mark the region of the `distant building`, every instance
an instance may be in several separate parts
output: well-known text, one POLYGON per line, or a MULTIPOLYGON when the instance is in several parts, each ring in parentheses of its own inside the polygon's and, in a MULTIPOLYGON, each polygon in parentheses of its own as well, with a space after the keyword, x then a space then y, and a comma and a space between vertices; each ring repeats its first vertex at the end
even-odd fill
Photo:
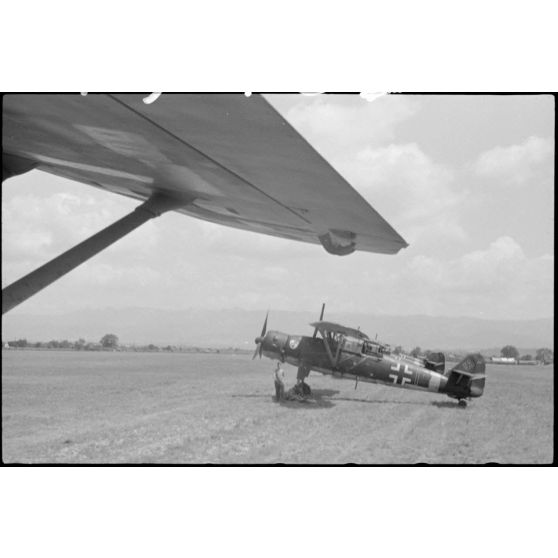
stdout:
POLYGON ((499 357, 494 356, 490 357, 490 362, 496 364, 516 364, 518 363, 517 359, 516 359, 512 357, 499 357))

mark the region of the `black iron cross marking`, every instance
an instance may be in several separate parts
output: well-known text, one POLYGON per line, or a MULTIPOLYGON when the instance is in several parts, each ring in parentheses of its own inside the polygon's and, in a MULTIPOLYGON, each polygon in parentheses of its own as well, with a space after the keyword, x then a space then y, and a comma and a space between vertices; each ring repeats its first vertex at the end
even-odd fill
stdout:
POLYGON ((393 373, 389 374, 389 378, 391 378, 395 384, 403 385, 407 383, 413 383, 414 375, 413 369, 409 369, 408 364, 404 364, 403 371, 401 368, 401 363, 399 362, 391 365, 391 369, 397 373, 395 374, 393 373))

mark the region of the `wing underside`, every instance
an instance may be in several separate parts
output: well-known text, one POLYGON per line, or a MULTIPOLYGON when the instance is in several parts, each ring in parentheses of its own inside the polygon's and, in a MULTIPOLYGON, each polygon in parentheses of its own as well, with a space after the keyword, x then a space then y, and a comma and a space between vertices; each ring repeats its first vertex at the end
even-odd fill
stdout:
POLYGON ((143 102, 144 95, 134 94, 42 95, 7 95, 3 100, 3 154, 27 161, 35 168, 143 201, 158 193, 188 200, 178 211, 194 217, 233 227, 311 243, 321 243, 330 253, 343 254, 357 250, 393 254, 407 245, 397 233, 260 95, 209 94, 165 94, 149 106, 143 102))

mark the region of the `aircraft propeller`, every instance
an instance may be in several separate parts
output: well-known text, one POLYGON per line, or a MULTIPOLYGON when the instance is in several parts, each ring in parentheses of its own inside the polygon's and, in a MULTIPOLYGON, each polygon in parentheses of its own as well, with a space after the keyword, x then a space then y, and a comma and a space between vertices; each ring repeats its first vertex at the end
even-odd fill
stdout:
POLYGON ((253 355, 252 360, 254 360, 258 354, 259 352, 259 356, 261 360, 263 347, 262 346, 263 340, 265 336, 266 333, 268 317, 269 311, 266 314, 266 316, 260 336, 255 339, 256 347, 255 351, 253 355))

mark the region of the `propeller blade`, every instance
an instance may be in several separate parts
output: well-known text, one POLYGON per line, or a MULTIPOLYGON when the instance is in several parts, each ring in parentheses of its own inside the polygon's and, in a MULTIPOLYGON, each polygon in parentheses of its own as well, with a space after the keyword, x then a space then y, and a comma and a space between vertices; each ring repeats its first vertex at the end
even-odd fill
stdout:
MULTIPOLYGON (((319 321, 322 321, 324 313, 325 307, 325 301, 322 305, 321 313, 320 316, 319 321)), ((318 328, 315 328, 313 336, 313 338, 316 338, 318 330, 318 328)))
POLYGON ((269 311, 267 311, 262 330, 260 335, 256 340, 256 348, 252 358, 253 361, 259 353, 259 356, 261 360, 262 355, 263 347, 262 343, 266 333, 267 327, 267 323, 268 319, 269 311))
POLYGON ((267 311, 265 320, 263 326, 262 331, 260 337, 264 337, 266 332, 268 317, 269 311, 267 311))

